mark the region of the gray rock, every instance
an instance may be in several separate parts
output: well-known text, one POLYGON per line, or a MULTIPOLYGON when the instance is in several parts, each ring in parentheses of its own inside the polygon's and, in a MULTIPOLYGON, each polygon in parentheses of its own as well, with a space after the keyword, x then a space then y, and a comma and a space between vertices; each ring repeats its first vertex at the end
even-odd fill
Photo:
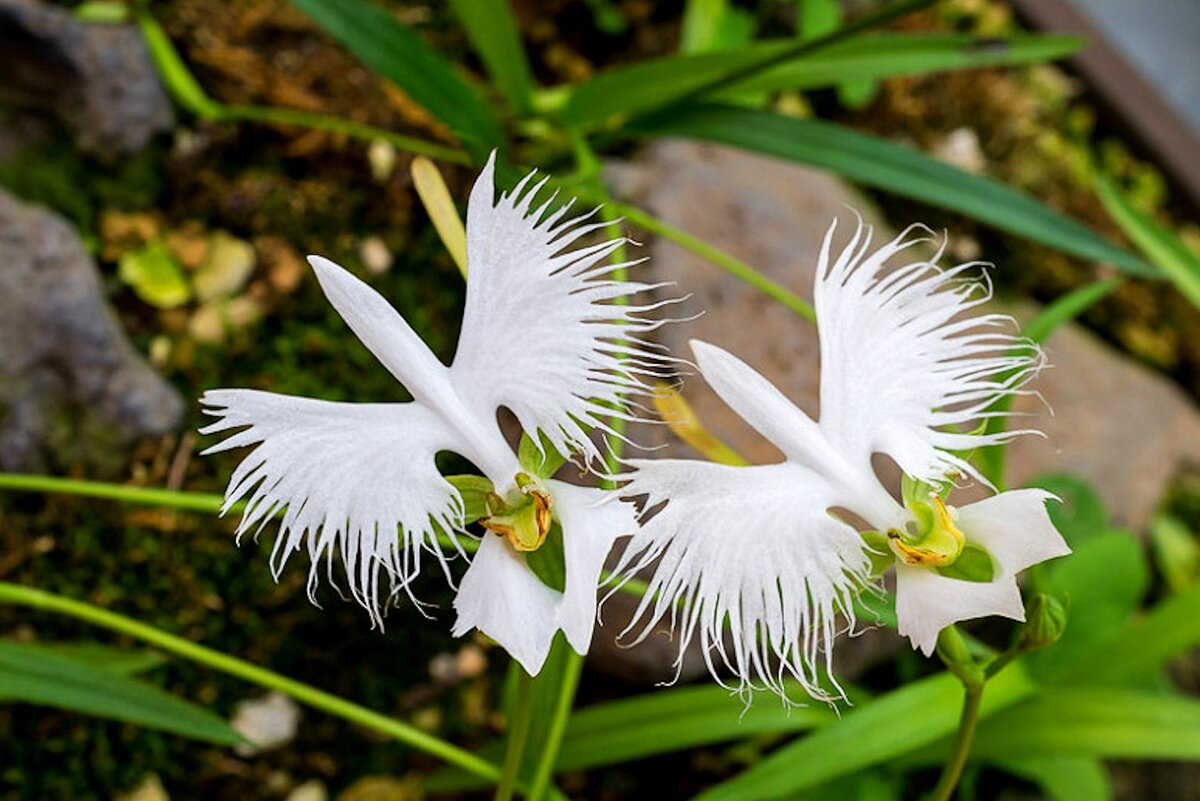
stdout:
MULTIPOLYGON (((1024 399, 1015 409, 1030 415, 1021 424, 1046 432, 1046 438, 1025 437, 1009 449, 1008 479, 1013 487, 1046 472, 1071 472, 1084 478, 1099 489, 1118 523, 1143 529, 1172 477, 1185 462, 1200 463, 1200 412, 1174 384, 1130 361, 1076 325, 1061 328, 1047 345, 1051 365, 1033 385, 1046 400, 1024 399)), ((868 202, 842 181, 824 172, 713 145, 661 140, 649 147, 632 163, 611 165, 607 175, 619 195, 750 264, 769 277, 810 300, 819 246, 833 217, 853 226, 852 207, 875 225, 878 244, 893 235, 868 202)), ((818 416, 819 353, 816 328, 787 309, 700 258, 661 238, 649 243, 648 280, 676 281, 680 293, 693 293, 680 316, 703 311, 699 319, 663 328, 660 340, 678 355, 690 357, 687 340, 696 338, 720 344, 758 369, 813 418, 818 416)), ((697 375, 685 379, 683 393, 707 427, 754 463, 778 460, 782 455, 726 407, 697 375)), ((663 648, 617 650, 599 646, 600 666, 625 675, 670 675, 663 648)), ((896 636, 868 637, 839 640, 837 655, 854 663, 844 675, 870 663, 900 642, 896 636)), ((634 433, 641 442, 664 447, 655 455, 695 457, 694 451, 651 425, 634 433)), ((633 605, 615 596, 605 608, 605 618, 615 624, 627 619, 633 605)), ((880 465, 885 480, 898 486, 898 472, 880 465)), ((685 677, 704 670, 691 659, 685 677)), ((977 487, 958 499, 983 495, 977 487)), ((611 637, 601 628, 597 641, 611 637)))
POLYGON ((182 417, 183 403, 177 392, 154 372, 126 340, 112 311, 105 305, 98 272, 69 223, 46 210, 21 203, 0 190, 0 468, 7 470, 43 470, 54 451, 67 451, 68 458, 98 454, 108 446, 141 436, 162 434, 174 430, 182 417))
POLYGON ((68 9, 32 0, 0 0, 0 52, 4 53, 5 79, 0 88, 0 97, 10 104, 31 106, 51 112, 70 129, 80 150, 107 157, 131 154, 141 149, 157 133, 170 130, 175 122, 172 106, 162 87, 144 41, 135 25, 89 25, 78 22, 68 9))

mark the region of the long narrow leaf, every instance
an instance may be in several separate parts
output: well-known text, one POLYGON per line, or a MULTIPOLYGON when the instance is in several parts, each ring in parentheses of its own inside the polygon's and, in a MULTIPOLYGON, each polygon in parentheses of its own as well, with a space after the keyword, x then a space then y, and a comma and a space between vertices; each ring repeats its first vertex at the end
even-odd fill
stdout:
POLYGON ((529 112, 531 92, 534 83, 530 66, 507 0, 451 0, 451 6, 466 30, 472 45, 483 61, 492 79, 517 112, 523 114, 529 112))
MULTIPOLYGON (((783 797, 874 765, 883 763, 948 736, 956 727, 963 690, 958 680, 946 672, 905 686, 849 712, 837 725, 829 726, 778 750, 748 770, 698 796, 696 801, 761 801, 783 797)), ((980 716, 986 717, 1030 695, 1036 689, 1019 664, 1014 664, 988 683, 980 716)))
POLYGON ((1038 755, 997 760, 997 764, 1008 772, 1037 783, 1051 801, 1111 801, 1112 791, 1107 769, 1103 762, 1094 758, 1053 755, 1038 755))
POLYGON ((1131 274, 1158 277, 1159 272, 1133 254, 1110 243, 1080 223, 1054 211, 1027 194, 990 179, 968 173, 909 148, 838 125, 814 119, 796 119, 758 110, 711 105, 693 107, 631 123, 632 130, 643 135, 673 135, 722 143, 788 160, 828 169, 863 184, 967 215, 993 226, 1086 259, 1105 261, 1131 274))
POLYGON ((1113 183, 1101 176, 1097 176, 1095 183, 1098 194, 1110 215, 1140 251, 1164 273, 1195 306, 1200 307, 1200 259, 1187 248, 1179 238, 1148 215, 1135 208, 1125 196, 1113 183))
POLYGON ((292 0, 320 26, 369 67, 402 88, 411 98, 462 137, 477 158, 502 142, 501 129, 491 111, 471 88, 458 77, 453 66, 394 17, 368 0, 292 0))
POLYGON ((1200 701, 1184 697, 1110 688, 1060 688, 1006 710, 980 726, 973 751, 978 758, 1058 754, 1098 758, 1186 760, 1200 760, 1200 701))
MULTIPOLYGON (((1076 37, 1057 35, 1022 35, 1003 40, 984 40, 969 35, 947 34, 881 34, 859 37, 841 42, 769 69, 738 84, 737 91, 748 93, 793 89, 813 89, 837 85, 849 80, 875 80, 894 76, 979 67, 989 67, 1041 62, 1061 58, 1078 50, 1082 42, 1076 37)), ((759 42, 732 50, 689 55, 670 56, 607 70, 572 91, 566 113, 573 123, 584 125, 600 122, 612 116, 653 110, 728 73, 795 47, 791 40, 759 42)))
POLYGON ((215 744, 230 745, 243 741, 225 720, 207 710, 169 694, 154 686, 125 676, 115 670, 87 665, 80 660, 59 654, 48 648, 11 642, 0 642, 0 702, 19 702, 43 705, 136 724, 215 744))

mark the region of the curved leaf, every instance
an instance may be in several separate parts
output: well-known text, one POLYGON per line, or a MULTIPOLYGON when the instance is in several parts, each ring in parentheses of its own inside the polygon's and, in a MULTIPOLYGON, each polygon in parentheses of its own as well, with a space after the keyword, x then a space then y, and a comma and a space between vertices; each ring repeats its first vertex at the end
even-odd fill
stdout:
POLYGON ((1157 278, 1160 273, 1133 254, 1109 242, 1080 223, 1050 209, 1029 195, 985 177, 972 175, 908 147, 821 120, 791 118, 764 111, 715 105, 685 107, 661 116, 644 118, 629 125, 631 130, 642 135, 673 135, 718 142, 787 160, 828 169, 856 182, 963 214, 1009 232, 1086 259, 1108 262, 1128 273, 1157 278))

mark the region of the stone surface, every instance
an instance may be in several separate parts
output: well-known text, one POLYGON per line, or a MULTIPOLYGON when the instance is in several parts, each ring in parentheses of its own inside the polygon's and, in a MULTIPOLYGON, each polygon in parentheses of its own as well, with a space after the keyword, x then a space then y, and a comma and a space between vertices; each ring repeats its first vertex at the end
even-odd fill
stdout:
MULTIPOLYGON (((1014 486, 1045 472, 1072 472, 1086 479, 1102 493, 1117 522, 1137 529, 1145 526, 1173 474, 1186 462, 1200 463, 1200 415, 1191 401, 1171 382, 1131 362, 1079 327, 1071 324, 1058 332, 1047 345, 1051 365, 1034 384, 1046 401, 1026 398, 1016 408, 1031 415, 1021 423, 1046 432, 1046 438, 1025 437, 1010 448, 1008 476, 1014 486)), ((607 173, 619 195, 750 264, 772 279, 810 300, 819 247, 830 221, 837 216, 845 229, 854 225, 852 207, 876 227, 877 244, 893 236, 862 197, 840 180, 819 171, 716 146, 678 141, 660 141, 647 148, 634 162, 612 165, 607 173)), ((647 245, 650 261, 643 278, 676 282, 678 294, 692 293, 679 316, 704 312, 698 319, 663 328, 661 339, 678 356, 691 356, 687 341, 694 338, 718 343, 761 371, 810 416, 818 417, 819 354, 816 328, 766 296, 666 240, 656 238, 647 245)), ((754 463, 776 461, 782 456, 721 402, 699 376, 687 376, 683 394, 709 428, 754 463)), ((676 647, 663 636, 635 649, 614 649, 608 629, 598 629, 594 649, 600 667, 630 677, 668 678, 676 647)), ((846 676, 900 644, 899 637, 841 638, 835 651, 846 676)), ((641 426, 634 435, 641 442, 665 447, 655 455, 693 457, 697 455, 658 427, 641 426)), ((627 621, 636 601, 615 595, 604 609, 605 620, 627 621)), ((704 670, 694 657, 684 669, 685 678, 704 670)), ((898 473, 882 469, 885 480, 898 484, 898 473)))
POLYGON ((70 224, 46 210, 22 203, 0 190, 0 470, 44 470, 55 449, 68 449, 71 457, 88 454, 136 437, 168 433, 179 424, 183 403, 175 390, 157 376, 126 340, 112 311, 105 305, 99 275, 70 224))
POLYGON ((237 704, 229 725, 249 743, 235 745, 235 751, 242 756, 249 756, 282 747, 294 739, 301 717, 299 705, 287 695, 274 691, 262 697, 242 701, 237 704))
POLYGON ((68 9, 35 0, 0 0, 0 52, 4 53, 5 79, 0 87, 0 98, 15 106, 32 106, 50 111, 70 129, 80 150, 108 157, 138 152, 155 134, 172 129, 175 116, 139 31, 133 25, 89 25, 78 22, 68 9))

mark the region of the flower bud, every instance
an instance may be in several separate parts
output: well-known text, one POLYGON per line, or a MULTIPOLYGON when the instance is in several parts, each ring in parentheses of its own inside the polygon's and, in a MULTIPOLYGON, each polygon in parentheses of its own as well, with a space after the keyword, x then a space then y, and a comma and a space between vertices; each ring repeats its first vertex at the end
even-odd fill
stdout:
POLYGON ((1022 651, 1032 651, 1052 645, 1062 636, 1067 620, 1067 612, 1064 604, 1055 597, 1040 593, 1033 597, 1026 607, 1026 622, 1020 631, 1018 645, 1022 651))

